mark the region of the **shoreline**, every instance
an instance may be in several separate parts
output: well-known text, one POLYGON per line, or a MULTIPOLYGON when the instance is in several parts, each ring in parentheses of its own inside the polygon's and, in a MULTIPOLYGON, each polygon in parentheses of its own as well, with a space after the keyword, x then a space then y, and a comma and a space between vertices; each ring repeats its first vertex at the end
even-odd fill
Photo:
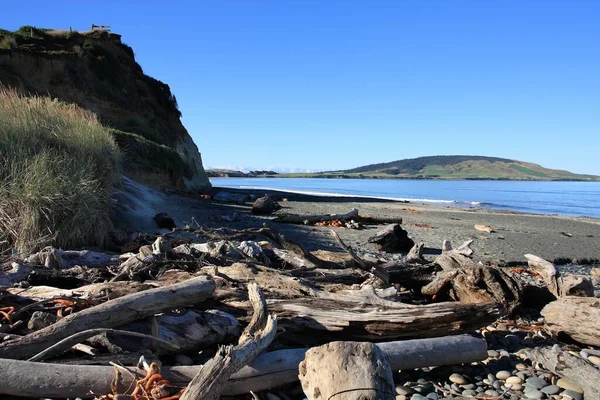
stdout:
MULTIPOLYGON (((463 208, 444 205, 410 203, 356 196, 343 197, 321 196, 276 190, 237 189, 217 187, 213 189, 258 196, 267 194, 278 200, 283 207, 277 214, 283 213, 308 215, 345 213, 356 207, 361 215, 403 217, 402 226, 416 242, 425 242, 425 255, 434 256, 439 253, 443 240, 450 240, 455 247, 467 240, 474 239, 475 260, 502 265, 525 264, 524 254, 535 254, 557 264, 600 264, 600 218, 566 216, 477 208, 463 208), (479 231, 473 227, 477 224, 489 226, 494 230, 490 233, 479 231)), ((247 217, 273 224, 285 234, 292 234, 293 239, 307 244, 308 250, 315 250, 318 244, 339 251, 335 243, 330 236, 328 227, 298 226, 267 222, 273 217, 261 217, 251 214, 247 217)), ((382 226, 368 226, 362 230, 334 228, 346 243, 366 253, 377 253, 376 247, 367 241, 382 226)), ((250 205, 236 207, 240 213, 249 213, 250 205)))

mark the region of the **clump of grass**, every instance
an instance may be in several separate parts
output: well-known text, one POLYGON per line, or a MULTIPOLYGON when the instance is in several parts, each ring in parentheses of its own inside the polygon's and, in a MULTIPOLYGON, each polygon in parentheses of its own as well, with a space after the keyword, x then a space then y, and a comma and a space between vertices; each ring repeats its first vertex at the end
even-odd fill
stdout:
POLYGON ((26 97, 13 90, 0 87, 0 242, 5 241, 22 252, 34 251, 49 244, 65 248, 89 245, 102 245, 111 227, 109 191, 117 177, 121 156, 117 146, 106 128, 101 125, 95 115, 76 106, 64 103, 45 97, 26 97))

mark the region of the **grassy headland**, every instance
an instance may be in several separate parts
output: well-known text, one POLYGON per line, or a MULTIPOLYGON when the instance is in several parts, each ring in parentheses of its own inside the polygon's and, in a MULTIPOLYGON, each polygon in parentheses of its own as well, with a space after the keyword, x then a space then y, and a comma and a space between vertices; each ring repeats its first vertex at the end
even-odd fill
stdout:
POLYGON ((31 251, 52 243, 58 246, 69 247, 103 243, 111 227, 109 193, 111 187, 118 175, 121 157, 120 152, 108 129, 102 126, 95 115, 74 105, 64 103, 45 97, 26 97, 13 90, 0 87, 0 241, 21 251, 31 251))

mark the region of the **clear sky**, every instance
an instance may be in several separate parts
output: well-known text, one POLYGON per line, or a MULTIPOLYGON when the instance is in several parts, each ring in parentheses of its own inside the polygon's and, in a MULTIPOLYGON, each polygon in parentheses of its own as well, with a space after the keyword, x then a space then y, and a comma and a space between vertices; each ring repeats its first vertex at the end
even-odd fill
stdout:
POLYGON ((169 84, 178 100, 184 123, 200 149, 206 167, 319 170, 338 169, 425 155, 468 154, 513 158, 580 173, 600 173, 600 1, 588 0, 455 1, 451 0, 361 0, 284 0, 140 1, 34 0, 26 2, 7 1, 0 8, 0 27, 13 30, 22 25, 55 28, 89 29, 90 24, 108 24, 135 50, 136 57, 146 73, 169 84))

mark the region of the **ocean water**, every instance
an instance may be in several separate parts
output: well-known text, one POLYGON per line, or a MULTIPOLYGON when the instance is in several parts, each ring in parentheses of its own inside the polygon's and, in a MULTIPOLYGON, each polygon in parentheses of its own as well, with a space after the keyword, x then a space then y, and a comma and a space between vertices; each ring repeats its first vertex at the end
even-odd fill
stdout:
POLYGON ((561 182, 500 181, 461 180, 457 181, 425 180, 352 179, 282 178, 211 178, 212 186, 230 188, 269 189, 328 196, 356 196, 409 201, 417 203, 434 204, 461 207, 499 209, 532 213, 595 217, 600 218, 600 182, 561 182))

